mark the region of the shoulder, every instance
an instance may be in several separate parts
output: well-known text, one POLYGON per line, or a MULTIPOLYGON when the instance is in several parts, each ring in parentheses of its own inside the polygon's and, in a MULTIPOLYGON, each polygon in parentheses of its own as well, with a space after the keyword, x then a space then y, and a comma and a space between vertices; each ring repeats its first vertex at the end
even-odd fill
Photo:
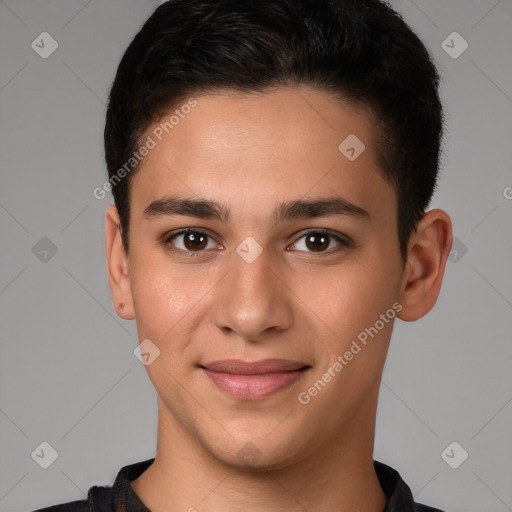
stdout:
POLYGON ((414 512, 444 512, 443 510, 429 506, 419 503, 415 503, 415 507, 414 512))
POLYGON ((90 508, 88 500, 77 500, 79 501, 74 501, 55 505, 31 511, 32 512, 90 512, 90 508))
POLYGON ((130 482, 142 474, 153 462, 155 458, 151 458, 143 461, 124 466, 118 473, 113 486, 94 486, 89 488, 88 494, 86 499, 67 502, 31 511, 32 512, 112 512, 128 510, 135 510, 143 512, 149 512, 130 486, 130 482))
POLYGON ((421 503, 415 502, 411 490, 398 471, 390 466, 378 461, 374 461, 374 467, 382 488, 387 497, 388 501, 386 507, 383 512, 444 512, 444 511, 421 503))
POLYGON ((89 489, 88 495, 86 499, 73 501, 54 505, 47 507, 31 511, 32 512, 111 512, 115 511, 112 487, 104 487, 94 486, 89 489))
POLYGON ((415 505, 414 512, 444 512, 443 510, 426 505, 419 503, 414 503, 414 507, 415 505))

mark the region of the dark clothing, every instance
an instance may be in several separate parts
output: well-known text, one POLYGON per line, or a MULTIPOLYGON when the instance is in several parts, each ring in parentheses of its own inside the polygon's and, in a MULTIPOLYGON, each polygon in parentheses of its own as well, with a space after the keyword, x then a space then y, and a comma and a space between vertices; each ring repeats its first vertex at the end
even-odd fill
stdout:
MULTIPOLYGON (((129 482, 142 474, 153 462, 154 458, 148 460, 125 466, 120 470, 112 487, 104 487, 94 486, 89 489, 87 499, 70 502, 36 510, 31 512, 151 512, 142 502, 131 487, 129 482)), ((410 489, 396 470, 378 461, 374 461, 374 466, 382 488, 387 497, 388 501, 383 512, 444 512, 438 509, 414 502, 410 489)))

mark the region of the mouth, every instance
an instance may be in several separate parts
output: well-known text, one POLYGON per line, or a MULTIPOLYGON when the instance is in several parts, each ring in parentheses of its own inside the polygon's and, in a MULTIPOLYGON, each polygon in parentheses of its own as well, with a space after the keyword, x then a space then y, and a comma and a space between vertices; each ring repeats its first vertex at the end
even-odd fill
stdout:
POLYGON ((312 367, 301 362, 279 359, 268 359, 252 362, 232 359, 216 361, 202 365, 198 365, 214 384, 221 390, 235 398, 247 400, 262 399, 292 386, 312 367))

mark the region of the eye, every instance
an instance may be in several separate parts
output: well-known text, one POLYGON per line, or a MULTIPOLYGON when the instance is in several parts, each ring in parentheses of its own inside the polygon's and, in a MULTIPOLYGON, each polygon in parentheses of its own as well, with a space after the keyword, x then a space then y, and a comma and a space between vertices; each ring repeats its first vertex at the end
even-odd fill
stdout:
POLYGON ((204 249, 212 249, 222 247, 217 243, 207 234, 201 231, 189 228, 170 234, 164 237, 163 244, 171 250, 177 252, 185 252, 192 253, 203 252, 204 249))
POLYGON ((298 239, 291 247, 294 247, 299 250, 305 250, 306 252, 319 253, 322 255, 336 252, 351 245, 349 241, 339 236, 329 232, 326 230, 315 230, 308 232, 298 239), (332 242, 336 242, 337 245, 332 249, 332 242), (328 251, 325 249, 331 247, 328 251))
MULTIPOLYGON (((162 241, 163 245, 169 250, 176 253, 186 254, 188 256, 198 256, 207 249, 223 249, 222 245, 218 244, 211 236, 204 232, 193 228, 187 228, 179 231, 165 235, 162 241)), ((327 230, 320 229, 316 230, 311 230, 304 234, 295 242, 290 247, 294 250, 305 252, 315 253, 321 256, 331 254, 352 246, 350 239, 342 237, 327 230)))

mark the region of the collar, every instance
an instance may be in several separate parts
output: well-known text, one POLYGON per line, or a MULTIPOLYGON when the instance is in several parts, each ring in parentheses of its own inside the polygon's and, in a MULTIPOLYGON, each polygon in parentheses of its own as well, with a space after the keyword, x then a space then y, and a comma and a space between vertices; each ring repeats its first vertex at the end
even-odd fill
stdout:
MULTIPOLYGON (((113 510, 117 512, 151 512, 140 499, 132 488, 130 482, 139 476, 156 460, 152 458, 141 462, 125 466, 120 470, 112 487, 93 487, 89 492, 88 498, 92 510, 113 510), (110 507, 104 508, 105 503, 109 503, 110 507)), ((386 507, 382 512, 443 512, 421 504, 415 503, 410 489, 395 469, 383 463, 374 460, 374 467, 382 488, 388 499, 386 507)))

